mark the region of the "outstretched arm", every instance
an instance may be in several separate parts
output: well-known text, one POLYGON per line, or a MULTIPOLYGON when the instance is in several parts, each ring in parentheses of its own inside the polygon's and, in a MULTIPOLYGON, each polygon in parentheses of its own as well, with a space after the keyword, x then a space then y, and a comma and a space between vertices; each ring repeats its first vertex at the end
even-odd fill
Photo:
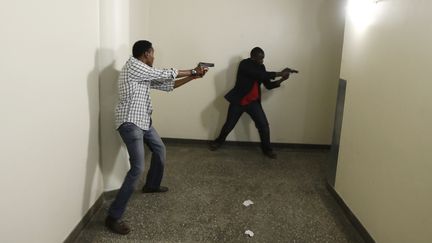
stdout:
POLYGON ((257 68, 256 64, 251 63, 246 61, 242 61, 239 66, 239 73, 250 78, 250 79, 259 80, 271 80, 276 78, 277 77, 282 77, 288 75, 289 75, 290 69, 286 68, 279 72, 275 72, 269 71, 266 70, 264 65, 263 65, 259 68, 257 68))
POLYGON ((256 64, 254 64, 246 60, 243 60, 240 64, 238 70, 239 75, 245 76, 249 78, 249 79, 258 80, 268 80, 273 79, 277 76, 280 76, 279 73, 273 72, 268 72, 266 71, 264 66, 257 68, 256 64))
POLYGON ((184 78, 176 80, 175 79, 174 88, 177 88, 195 79, 201 78, 205 75, 208 70, 208 68, 203 68, 202 76, 197 74, 192 76, 188 76, 184 78))
POLYGON ((175 80, 174 87, 175 88, 177 88, 199 77, 189 76, 181 79, 175 80))
POLYGON ((208 69, 208 68, 203 67, 201 66, 197 66, 196 68, 189 70, 178 70, 178 73, 176 78, 178 78, 190 76, 195 76, 195 75, 199 76, 203 76, 208 69))
POLYGON ((171 79, 167 79, 155 80, 151 81, 151 88, 160 90, 165 91, 171 91, 175 88, 179 87, 188 82, 197 78, 203 77, 208 70, 208 68, 199 66, 194 69, 190 70, 177 70, 177 74, 176 78, 182 77, 186 77, 185 78, 176 80, 171 79))
POLYGON ((290 74, 290 72, 288 72, 284 71, 286 72, 281 72, 281 78, 278 80, 273 81, 273 82, 269 80, 264 80, 263 83, 267 90, 273 89, 279 87, 280 87, 281 83, 289 78, 290 74))

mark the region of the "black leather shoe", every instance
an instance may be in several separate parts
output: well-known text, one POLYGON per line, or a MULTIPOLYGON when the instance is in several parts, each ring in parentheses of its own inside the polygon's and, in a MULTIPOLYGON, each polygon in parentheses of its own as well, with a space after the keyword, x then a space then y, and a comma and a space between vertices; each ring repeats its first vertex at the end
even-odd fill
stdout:
POLYGON ((145 193, 161 193, 166 192, 168 191, 168 187, 161 186, 158 188, 149 188, 145 186, 142 188, 142 192, 145 193))
POLYGON ((221 147, 223 143, 221 142, 215 141, 211 141, 209 144, 209 150, 214 151, 215 151, 221 147))
POLYGON ((125 235, 129 233, 130 231, 130 229, 128 225, 123 221, 118 220, 114 219, 109 216, 108 216, 105 221, 105 226, 111 231, 118 234, 125 235))
POLYGON ((272 151, 264 151, 263 154, 267 157, 273 159, 277 159, 277 154, 272 151))

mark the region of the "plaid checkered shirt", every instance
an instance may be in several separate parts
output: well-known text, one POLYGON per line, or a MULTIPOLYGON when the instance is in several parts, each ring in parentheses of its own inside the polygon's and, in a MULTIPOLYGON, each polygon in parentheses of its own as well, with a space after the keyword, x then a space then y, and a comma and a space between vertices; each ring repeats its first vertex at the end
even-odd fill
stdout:
POLYGON ((152 107, 150 93, 151 88, 169 92, 173 90, 175 81, 174 80, 178 74, 178 70, 174 69, 157 69, 149 66, 134 57, 130 57, 120 72, 118 83, 119 97, 119 102, 116 108, 116 129, 125 122, 129 122, 133 123, 144 130, 148 130, 150 126, 152 107))

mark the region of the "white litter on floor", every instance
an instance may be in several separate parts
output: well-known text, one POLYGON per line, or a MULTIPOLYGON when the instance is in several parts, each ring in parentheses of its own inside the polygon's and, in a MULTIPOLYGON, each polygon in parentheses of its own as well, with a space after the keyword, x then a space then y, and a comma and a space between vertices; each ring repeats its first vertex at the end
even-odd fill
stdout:
MULTIPOLYGON (((249 207, 250 205, 254 204, 253 201, 249 200, 247 200, 243 202, 243 204, 245 207, 249 207)), ((254 235, 254 233, 250 230, 246 230, 245 233, 247 235, 250 237, 253 237, 254 235)))
POLYGON ((243 202, 243 205, 247 207, 253 204, 254 204, 251 200, 247 200, 243 202))
POLYGON ((254 235, 254 233, 250 230, 246 230, 245 233, 247 235, 250 237, 253 237, 254 235))

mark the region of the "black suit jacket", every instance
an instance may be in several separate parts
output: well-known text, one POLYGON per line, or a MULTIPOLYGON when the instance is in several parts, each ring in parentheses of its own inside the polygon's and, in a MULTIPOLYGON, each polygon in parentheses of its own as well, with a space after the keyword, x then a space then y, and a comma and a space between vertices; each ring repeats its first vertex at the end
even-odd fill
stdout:
POLYGON ((258 63, 249 58, 241 61, 238 68, 237 77, 236 82, 234 88, 229 91, 224 97, 231 103, 236 104, 240 104, 240 102, 251 90, 255 81, 257 81, 259 86, 259 101, 261 96, 261 83, 269 90, 275 88, 280 87, 280 83, 276 82, 269 81, 277 76, 275 72, 267 72, 264 65, 258 63))

